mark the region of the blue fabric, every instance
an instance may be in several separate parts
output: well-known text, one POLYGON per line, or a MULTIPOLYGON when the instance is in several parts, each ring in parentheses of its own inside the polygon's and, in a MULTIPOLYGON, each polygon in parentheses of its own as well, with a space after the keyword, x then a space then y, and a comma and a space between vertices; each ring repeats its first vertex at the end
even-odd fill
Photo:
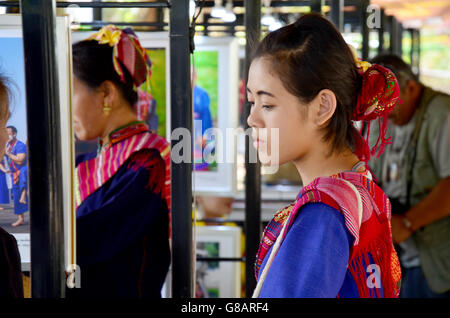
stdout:
POLYGON ((9 194, 9 190, 7 186, 7 180, 6 182, 7 175, 2 171, 0 171, 0 204, 8 204, 10 203, 9 194))
MULTIPOLYGON (((11 151, 11 154, 15 155, 20 154, 27 154, 27 152, 26 145, 22 142, 18 140, 14 146, 11 151)), ((15 172, 20 169, 27 165, 27 160, 26 157, 22 164, 20 164, 14 163, 15 167, 13 166, 11 162, 12 160, 8 158, 9 166, 11 171, 14 172, 15 172)))
MULTIPOLYGON (((128 166, 133 160, 133 156, 121 166, 114 176, 82 203, 77 210, 77 263, 81 269, 81 288, 68 290, 67 297, 81 297, 85 298, 106 297, 122 297, 126 298, 149 297, 161 297, 160 292, 167 273, 170 261, 170 254, 168 238, 168 211, 166 203, 160 194, 155 194, 147 187, 151 171, 144 168, 138 168, 136 172, 128 166)), ((164 163, 157 151, 143 150, 148 152, 149 158, 156 156, 161 159, 156 169, 164 169, 164 163)), ((83 159, 95 157, 95 153, 78 157, 78 164, 83 159)))
MULTIPOLYGON (((350 249, 353 243, 353 238, 346 228, 343 215, 337 210, 323 203, 311 203, 304 206, 297 216, 278 252, 269 270, 259 297, 266 298, 333 298, 337 296, 344 298, 359 297, 355 282, 347 268, 350 249)), ((270 255, 271 249, 263 261, 259 274, 261 274, 270 255)), ((375 297, 375 286, 371 291, 375 297)), ((373 263, 373 259, 369 256, 371 263, 373 263)))
MULTIPOLYGON (((28 204, 23 204, 19 202, 21 193, 19 186, 19 181, 14 182, 12 174, 10 176, 13 184, 11 189, 13 197, 14 205, 14 214, 22 214, 28 211, 28 204)), ((11 150, 11 154, 15 155, 20 154, 27 154, 26 145, 18 139, 14 146, 11 150)), ((21 174, 22 168, 27 166, 26 157, 22 164, 15 163, 9 158, 7 158, 9 168, 11 172, 15 172, 20 171, 21 174)), ((20 179, 20 174, 19 177, 20 179)))
POLYGON ((199 135, 204 135, 205 131, 210 128, 212 128, 212 119, 210 109, 210 99, 208 93, 203 89, 195 85, 193 93, 194 107, 194 120, 201 120, 202 122, 201 131, 199 128, 195 129, 196 135, 195 134, 196 139, 199 135))
POLYGON ((17 186, 13 186, 12 191, 14 206, 14 214, 18 215, 21 214, 22 214, 28 211, 28 202, 25 204, 19 202, 21 194, 20 188, 17 186))
MULTIPOLYGON (((209 163, 203 161, 203 155, 204 145, 199 141, 203 138, 209 138, 210 136, 204 134, 209 129, 213 127, 212 123, 212 119, 210 109, 210 99, 207 91, 202 88, 198 86, 194 86, 193 97, 194 119, 194 169, 202 171, 203 170, 208 170, 209 163)), ((211 148, 211 153, 213 153, 215 149, 211 148)))
POLYGON ((28 193, 27 183, 28 185, 28 170, 27 166, 25 166, 20 169, 19 179, 17 184, 13 185, 12 189, 14 204, 14 213, 17 214, 22 214, 28 211, 29 210, 28 201, 28 194, 27 192, 26 199, 26 203, 24 204, 19 202, 22 194, 22 191, 25 189, 28 193))
POLYGON ((28 167, 26 166, 20 170, 19 181, 19 187, 21 194, 23 190, 29 191, 28 190, 28 167))

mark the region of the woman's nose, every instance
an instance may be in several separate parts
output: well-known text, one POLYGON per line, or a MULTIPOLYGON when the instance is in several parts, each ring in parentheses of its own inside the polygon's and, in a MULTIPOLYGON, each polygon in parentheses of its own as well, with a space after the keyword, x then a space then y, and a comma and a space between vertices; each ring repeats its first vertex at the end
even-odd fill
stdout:
POLYGON ((255 109, 256 107, 252 106, 254 107, 251 107, 250 113, 247 119, 247 122, 250 128, 251 127, 256 128, 258 125, 259 120, 258 119, 257 111, 255 109))

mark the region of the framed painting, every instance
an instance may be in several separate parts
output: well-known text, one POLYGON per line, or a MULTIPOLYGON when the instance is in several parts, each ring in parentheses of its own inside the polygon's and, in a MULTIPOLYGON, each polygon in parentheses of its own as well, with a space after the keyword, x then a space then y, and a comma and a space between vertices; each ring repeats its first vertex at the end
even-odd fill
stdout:
POLYGON ((193 88, 193 117, 194 121, 193 152, 195 170, 194 175, 194 192, 199 195, 233 196, 236 191, 236 162, 237 158, 236 149, 236 139, 239 135, 238 125, 239 83, 239 68, 238 45, 237 39, 229 37, 214 38, 208 37, 195 37, 195 50, 191 60, 191 81, 193 88))
MULTIPOLYGON (((76 263, 75 254, 75 216, 73 184, 74 170, 74 145, 72 123, 72 79, 71 56, 70 24, 67 16, 57 16, 56 21, 56 35, 58 66, 60 113, 62 170, 64 202, 64 231, 65 261, 66 269, 76 263)), ((26 112, 27 106, 25 84, 25 72, 23 48, 21 15, 0 15, 0 62, 0 68, 4 76, 8 77, 12 84, 13 92, 12 106, 10 104, 11 116, 8 124, 17 128, 17 139, 26 144, 27 136, 27 123, 26 112)), ((11 231, 16 236, 22 258, 22 266, 23 270, 29 270, 30 252, 30 243, 29 228, 24 231, 24 227, 18 226, 11 231)))
MULTIPOLYGON (((241 297, 241 262, 237 261, 196 261, 196 297, 201 298, 237 298, 241 297)), ((242 257, 241 250, 241 239, 242 231, 240 227, 236 226, 198 226, 196 229, 196 255, 207 258, 214 257, 238 258, 242 257)))

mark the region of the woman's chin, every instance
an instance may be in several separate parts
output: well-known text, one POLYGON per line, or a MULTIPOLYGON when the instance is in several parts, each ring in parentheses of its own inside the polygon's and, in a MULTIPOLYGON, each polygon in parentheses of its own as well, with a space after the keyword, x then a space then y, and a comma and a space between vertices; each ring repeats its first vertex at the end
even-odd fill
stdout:
POLYGON ((75 135, 77 140, 82 141, 88 141, 93 139, 95 138, 89 138, 89 136, 84 132, 75 130, 75 135))
POLYGON ((262 166, 278 166, 281 164, 278 156, 272 156, 272 155, 267 153, 267 152, 262 151, 258 151, 258 154, 259 160, 262 166))

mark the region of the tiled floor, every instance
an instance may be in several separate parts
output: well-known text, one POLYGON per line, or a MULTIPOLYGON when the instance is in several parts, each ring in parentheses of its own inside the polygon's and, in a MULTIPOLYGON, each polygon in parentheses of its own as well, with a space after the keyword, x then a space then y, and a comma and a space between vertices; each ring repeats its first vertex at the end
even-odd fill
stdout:
POLYGON ((8 205, 0 205, 0 206, 4 208, 3 210, 0 210, 0 227, 1 227, 6 231, 10 233, 29 233, 29 214, 28 212, 24 214, 25 222, 25 223, 19 226, 15 227, 14 227, 10 224, 14 223, 17 219, 17 217, 14 213, 13 207, 8 205))

